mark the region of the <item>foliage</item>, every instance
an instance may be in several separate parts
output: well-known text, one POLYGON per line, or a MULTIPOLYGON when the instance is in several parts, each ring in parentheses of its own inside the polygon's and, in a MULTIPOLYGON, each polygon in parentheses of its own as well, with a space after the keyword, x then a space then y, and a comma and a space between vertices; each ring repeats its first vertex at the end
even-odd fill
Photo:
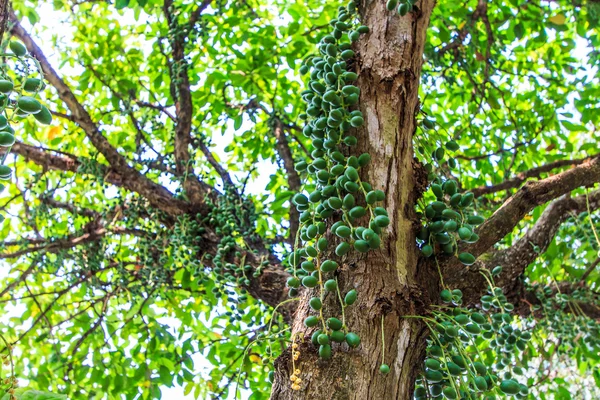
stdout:
MULTIPOLYGON (((162 388, 177 385, 199 398, 228 397, 243 387, 252 399, 268 398, 270 387, 267 377, 275 357, 295 341, 278 310, 250 295, 273 260, 289 251, 290 269, 303 281, 316 269, 320 290, 338 291, 335 281, 320 278, 326 258, 299 260, 325 251, 324 224, 314 213, 341 209, 345 228, 367 212, 370 223, 348 232, 336 225, 338 258, 349 250, 343 243, 368 250, 385 221, 386 210, 374 204, 383 197, 354 175, 369 159, 368 155, 344 158, 335 171, 337 196, 321 196, 333 179, 322 172, 338 163, 333 148, 354 144, 351 136, 318 137, 314 125, 361 126, 363 116, 353 108, 359 94, 348 66, 354 55, 349 45, 331 46, 329 24, 338 14, 339 2, 182 2, 132 1, 74 3, 61 0, 49 4, 35 1, 13 3, 18 18, 28 21, 42 47, 97 127, 132 169, 173 193, 172 204, 190 199, 189 183, 196 179, 206 185, 204 206, 174 215, 148 199, 95 143, 54 83, 35 90, 58 118, 45 129, 29 118, 12 121, 13 111, 6 114, 20 141, 11 149, 18 157, 7 157, 17 174, 5 190, 2 256, 6 270, 0 294, 3 336, 13 344, 17 376, 36 389, 64 394, 69 398, 160 398, 162 388), (177 131, 186 102, 186 78, 191 103, 189 157, 183 166, 178 155, 177 131), (303 125, 304 100, 315 103, 314 91, 340 104, 341 119, 324 120, 323 109, 308 108, 310 133, 303 125), (303 179, 306 196, 292 196, 296 190, 277 135, 282 135, 298 171, 311 173, 303 179), (303 250, 293 251, 288 223, 297 207, 301 213, 303 250), (330 68, 343 96, 328 94, 314 82, 325 78, 330 68), (57 14, 68 29, 64 37, 53 33, 45 12, 57 14), (45 162, 37 162, 23 143, 42 151, 45 162), (309 72, 311 93, 306 92, 299 74, 309 72), (340 58, 325 68, 323 53, 340 58)), ((563 160, 577 160, 599 154, 597 109, 600 102, 598 67, 600 42, 594 7, 562 1, 547 3, 511 1, 504 3, 438 1, 432 16, 425 48, 418 130, 414 140, 418 158, 429 166, 433 185, 420 204, 426 226, 419 236, 421 249, 427 255, 458 252, 455 243, 476 241, 474 227, 494 212, 517 185, 472 196, 466 192, 507 181, 540 166, 563 160), (449 234, 434 233, 441 221, 449 234)), ((527 267, 525 278, 539 302, 526 316, 506 314, 461 306, 459 292, 442 292, 442 299, 453 301, 425 316, 432 329, 429 356, 437 346, 453 353, 439 366, 447 369, 455 356, 475 351, 471 365, 480 362, 494 372, 498 390, 485 378, 485 386, 501 396, 502 382, 516 379, 529 387, 530 396, 564 398, 575 386, 591 397, 600 386, 598 342, 593 340, 599 321, 571 309, 573 302, 596 303, 600 272, 586 269, 598 257, 597 218, 592 208, 565 221, 540 259, 527 267), (580 283, 589 288, 547 299, 560 285, 580 283), (460 315, 468 315, 472 322, 455 327, 457 334, 449 341, 447 329, 460 315), (473 321, 491 327, 478 337, 465 331, 473 321), (579 382, 552 372, 555 365, 582 377, 579 382), (498 338, 518 342, 518 336, 532 339, 507 350, 498 338)), ((340 322, 345 335, 338 340, 359 345, 342 317, 327 326, 323 318, 309 321, 323 326, 314 337, 323 359, 328 357, 327 341, 334 340, 334 325, 340 322)), ((446 398, 482 384, 475 373, 446 380, 446 398)), ((497 247, 508 248, 542 216, 544 206, 536 208, 497 247)), ((349 26, 334 26, 355 41, 364 32, 350 6, 349 26)), ((3 74, 20 83, 28 72, 9 59, 3 74)), ((418 11, 418 3, 388 1, 387 7, 403 15, 418 11)), ((490 285, 494 308, 512 304, 490 285)), ((415 392, 445 390, 433 379, 415 392)), ((539 178, 569 166, 564 164, 526 177, 539 178)), ((355 294, 337 293, 343 310, 355 294)), ((316 312, 322 307, 322 296, 309 300, 316 312)), ((43 398, 33 388, 20 398, 43 398)), ((294 289, 301 284, 294 277, 288 284, 294 289)), ((476 261, 457 254, 466 265, 476 261)))

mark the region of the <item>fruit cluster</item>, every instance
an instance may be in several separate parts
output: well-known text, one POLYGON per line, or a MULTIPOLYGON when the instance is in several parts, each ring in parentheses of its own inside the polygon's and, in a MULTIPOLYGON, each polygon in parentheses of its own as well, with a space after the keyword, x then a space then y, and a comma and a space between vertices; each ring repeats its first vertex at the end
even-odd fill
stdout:
POLYGON ((360 337, 347 328, 343 311, 357 300, 357 291, 353 288, 342 296, 335 274, 349 251, 365 253, 380 247, 381 242, 380 235, 390 222, 387 211, 377 205, 385 199, 385 194, 359 178, 363 169, 370 162, 370 155, 366 153, 359 156, 346 156, 346 148, 356 145, 357 140, 352 131, 365 123, 362 113, 354 107, 358 102, 360 91, 353 83, 357 78, 357 74, 351 70, 354 54, 350 44, 359 39, 360 35, 368 32, 368 28, 358 24, 356 16, 356 2, 350 2, 347 7, 339 7, 337 18, 331 21, 332 31, 318 43, 319 55, 309 57, 300 68, 301 74, 309 74, 308 89, 301 94, 307 104, 306 113, 300 116, 307 121, 303 131, 304 135, 313 141, 312 162, 301 161, 295 165, 296 170, 307 175, 315 185, 305 192, 296 194, 292 200, 300 214, 299 242, 288 258, 292 275, 288 282, 291 296, 296 296, 301 285, 309 289, 315 289, 308 303, 314 314, 305 319, 304 324, 310 328, 320 326, 312 335, 312 342, 319 347, 319 356, 328 360, 332 354, 332 344, 346 342, 351 348, 360 345, 360 337), (338 299, 342 314, 326 318, 323 305, 327 295, 338 299))
POLYGON ((449 399, 494 399, 496 394, 526 398, 529 391, 528 387, 518 382, 514 376, 523 374, 523 370, 517 360, 518 354, 525 350, 527 341, 532 337, 529 332, 523 331, 512 325, 513 319, 511 312, 515 307, 507 300, 501 289, 493 286, 490 274, 488 293, 481 298, 481 310, 466 309, 462 306, 462 292, 456 289, 451 291, 446 289, 440 294, 444 304, 432 312, 432 317, 420 317, 430 329, 430 336, 425 363, 425 369, 414 392, 415 399, 424 399, 442 396, 449 399), (484 351, 491 348, 495 351, 484 351))
MULTIPOLYGON (((44 89, 44 85, 40 66, 35 59, 27 54, 27 50, 22 43, 14 40, 9 43, 10 53, 2 54, 5 58, 14 59, 18 66, 14 71, 10 70, 7 64, 3 64, 0 68, 0 147, 5 148, 0 164, 0 180, 10 180, 12 173, 12 169, 4 164, 12 146, 15 141, 15 131, 10 124, 32 115, 40 124, 51 124, 52 118, 50 111, 35 98, 38 92, 44 89), (31 71, 31 63, 37 67, 36 71, 31 71)), ((4 190, 4 185, 0 184, 0 191, 4 190)))

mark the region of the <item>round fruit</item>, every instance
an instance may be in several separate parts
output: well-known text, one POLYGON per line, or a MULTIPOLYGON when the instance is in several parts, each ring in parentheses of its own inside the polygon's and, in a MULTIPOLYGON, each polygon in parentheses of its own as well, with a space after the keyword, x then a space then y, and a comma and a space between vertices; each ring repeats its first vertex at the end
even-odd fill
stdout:
POLYGON ((390 371, 390 367, 386 364, 382 364, 380 367, 380 372, 385 375, 389 373, 390 371))

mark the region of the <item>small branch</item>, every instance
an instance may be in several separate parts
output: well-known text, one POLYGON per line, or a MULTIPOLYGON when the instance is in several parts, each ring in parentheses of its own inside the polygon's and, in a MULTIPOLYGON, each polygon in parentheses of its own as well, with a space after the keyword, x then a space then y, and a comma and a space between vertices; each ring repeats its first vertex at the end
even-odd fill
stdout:
POLYGON ((581 278, 581 281, 585 281, 589 276, 596 268, 600 263, 600 257, 598 257, 588 268, 584 273, 581 278))
POLYGON ((555 169, 568 166, 577 166, 597 156, 594 156, 581 159, 569 160, 568 159, 555 161, 517 174, 514 178, 510 179, 498 184, 489 186, 482 186, 471 190, 476 197, 518 187, 529 178, 540 177, 542 174, 550 172, 555 169))

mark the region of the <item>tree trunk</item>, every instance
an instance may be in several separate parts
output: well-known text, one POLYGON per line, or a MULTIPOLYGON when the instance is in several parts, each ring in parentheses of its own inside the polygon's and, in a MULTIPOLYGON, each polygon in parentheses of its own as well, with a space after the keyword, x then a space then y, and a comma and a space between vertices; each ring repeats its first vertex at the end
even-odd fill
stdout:
MULTIPOLYGON (((302 323, 309 313, 308 300, 316 290, 305 290, 291 327, 299 347, 300 357, 294 364, 302 381, 300 391, 292 391, 290 379, 292 368, 291 351, 285 353, 276 361, 276 374, 271 399, 357 399, 411 399, 414 381, 420 369, 425 347, 426 329, 416 320, 402 317, 420 313, 431 294, 439 293, 437 275, 426 268, 417 268, 419 257, 414 235, 416 219, 414 205, 421 193, 424 181, 413 158, 412 137, 416 130, 415 117, 418 110, 418 92, 426 30, 434 1, 419 2, 416 11, 404 17, 386 10, 384 1, 367 1, 361 7, 362 21, 371 31, 361 39, 357 47, 356 71, 359 75, 358 85, 361 89, 360 108, 365 118, 365 125, 357 134, 359 144, 355 155, 368 152, 373 159, 361 176, 376 188, 386 191, 385 206, 390 215, 391 223, 382 241, 381 249, 363 255, 351 251, 341 262, 338 278, 343 294, 355 287, 359 294, 357 302, 345 310, 348 328, 361 336, 361 346, 350 350, 346 344, 333 344, 333 357, 326 361, 318 359, 317 350, 310 340, 313 329, 307 329, 302 323), (388 375, 380 374, 379 367, 384 362, 392 368, 388 375), (382 317, 385 336, 385 359, 382 360, 382 317)), ((341 314, 338 306, 330 293, 324 304, 325 317, 341 314)))

